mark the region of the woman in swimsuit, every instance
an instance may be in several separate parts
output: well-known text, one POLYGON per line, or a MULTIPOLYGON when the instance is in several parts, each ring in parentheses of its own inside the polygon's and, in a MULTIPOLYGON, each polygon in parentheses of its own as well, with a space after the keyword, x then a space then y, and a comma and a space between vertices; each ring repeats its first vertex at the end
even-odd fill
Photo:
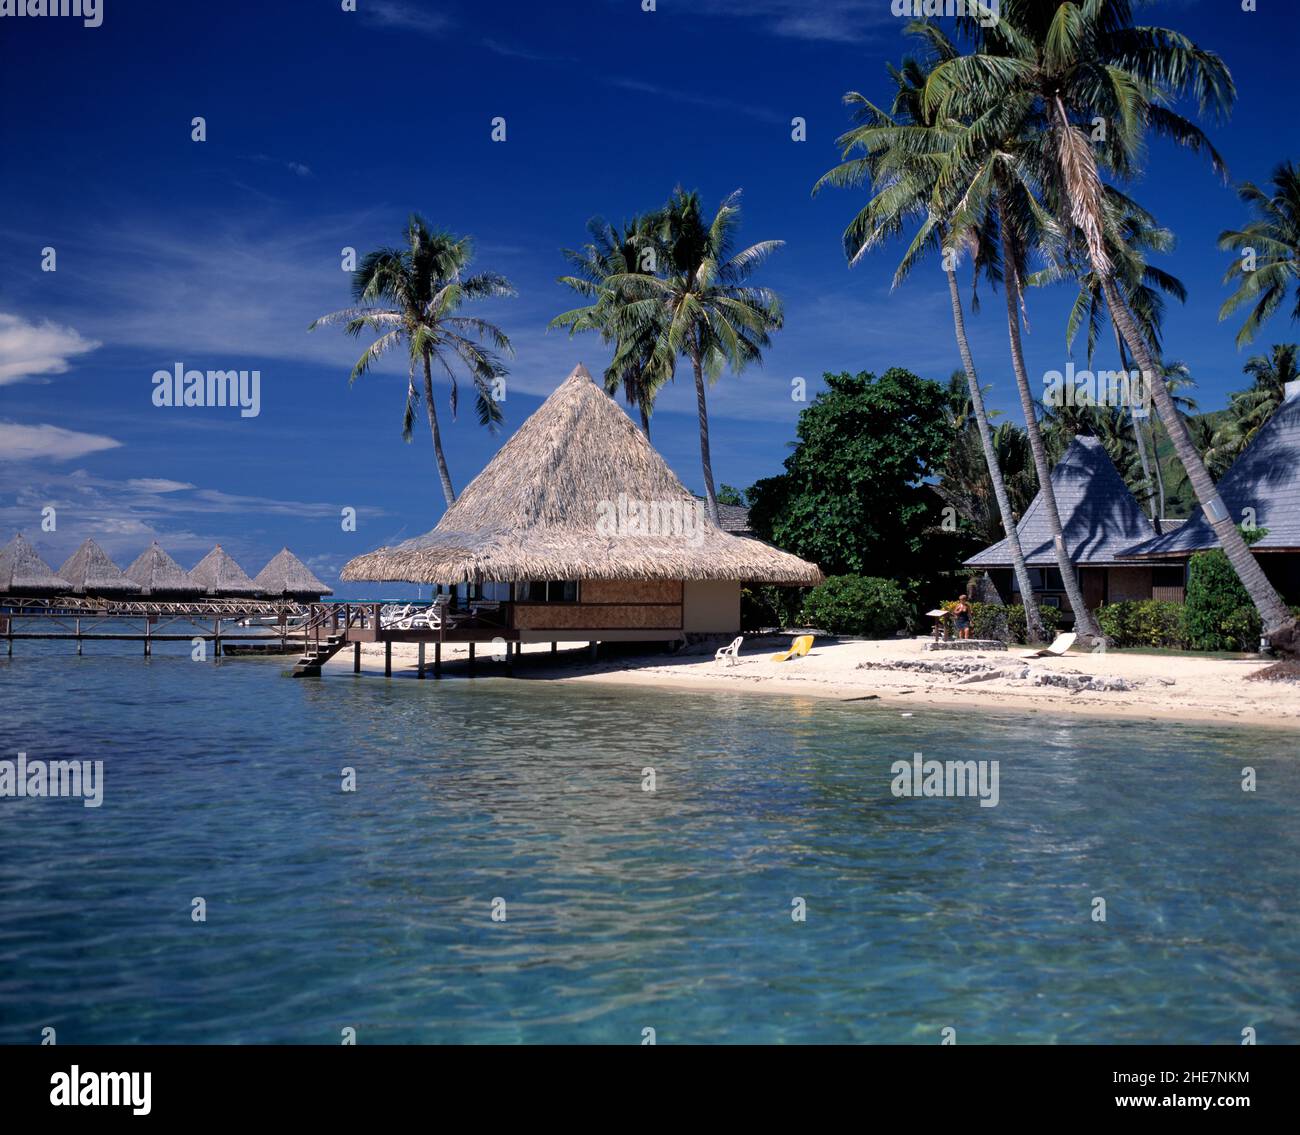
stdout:
POLYGON ((960 639, 969 639, 971 631, 971 608, 969 604, 967 595, 963 594, 959 598, 958 602, 953 609, 955 628, 960 639))

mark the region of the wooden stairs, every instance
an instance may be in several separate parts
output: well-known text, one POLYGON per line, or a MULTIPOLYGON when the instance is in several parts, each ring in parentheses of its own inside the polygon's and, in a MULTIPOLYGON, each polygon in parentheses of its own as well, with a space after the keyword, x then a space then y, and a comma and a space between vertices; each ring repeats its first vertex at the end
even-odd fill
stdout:
POLYGON ((326 639, 308 646, 307 651, 296 664, 291 676, 295 678, 310 677, 320 677, 323 664, 334 656, 346 643, 346 634, 332 634, 326 639))

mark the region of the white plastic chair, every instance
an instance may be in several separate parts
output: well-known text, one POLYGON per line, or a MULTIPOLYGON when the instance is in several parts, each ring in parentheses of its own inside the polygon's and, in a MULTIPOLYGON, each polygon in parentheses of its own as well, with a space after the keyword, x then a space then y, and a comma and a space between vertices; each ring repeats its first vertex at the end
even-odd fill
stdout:
POLYGON ((743 642, 743 636, 739 636, 733 640, 730 644, 716 651, 715 656, 715 662, 721 661, 725 658, 729 665, 735 665, 738 658, 739 650, 743 642))

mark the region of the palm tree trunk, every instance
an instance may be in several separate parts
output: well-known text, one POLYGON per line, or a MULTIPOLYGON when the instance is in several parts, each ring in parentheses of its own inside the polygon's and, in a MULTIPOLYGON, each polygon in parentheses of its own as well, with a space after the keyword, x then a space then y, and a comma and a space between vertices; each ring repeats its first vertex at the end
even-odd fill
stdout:
POLYGON ((1086 606, 1074 566, 1070 558, 1050 477, 1046 453, 1025 365, 1021 337, 1019 304, 1021 289, 1016 263, 1016 253, 1004 202, 999 202, 999 222, 1003 233, 1005 286, 1008 326, 1013 367, 1026 424, 1026 428, 1060 573, 1075 619, 1075 630, 1080 636, 1102 641, 1103 637, 1090 610, 1086 606))
POLYGON ((713 523, 720 527, 720 516, 712 471, 706 398, 702 364, 702 360, 697 352, 692 355, 698 412, 702 468, 706 492, 708 513, 713 523))
MULTIPOLYGON (((1130 388, 1130 417, 1143 473, 1143 482, 1147 492, 1148 508, 1153 525, 1158 535, 1162 533, 1156 502, 1155 487, 1145 439, 1140 420, 1136 412, 1137 407, 1132 403, 1130 388)), ((1127 356, 1122 338, 1119 333, 1118 328, 1112 318, 1112 329, 1119 352, 1122 372, 1127 375, 1129 369, 1127 356)))
POLYGON ((1261 616, 1265 633, 1277 648, 1296 653, 1296 621, 1271 584, 1237 528, 1193 443, 1184 421, 1178 414, 1171 395, 1137 328, 1136 321, 1109 272, 1101 272, 1100 277, 1112 315, 1151 388, 1159 413, 1200 504, 1225 553, 1261 616))
POLYGON ((1028 639, 1031 643, 1045 640, 1045 635, 1019 539, 1014 516, 996 455, 992 434, 965 328, 963 310, 955 270, 949 268, 947 272, 955 332, 981 439, 984 456, 993 486, 1026 617, 1028 639))
POLYGON ((442 445, 434 400, 431 372, 431 360, 427 351, 423 357, 425 403, 439 475, 447 506, 454 504, 456 499, 442 445))

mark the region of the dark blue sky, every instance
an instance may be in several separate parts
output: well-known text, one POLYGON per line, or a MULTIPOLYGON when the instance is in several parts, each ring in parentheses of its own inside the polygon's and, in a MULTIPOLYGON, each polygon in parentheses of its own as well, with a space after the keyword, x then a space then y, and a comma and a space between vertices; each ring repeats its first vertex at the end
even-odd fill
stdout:
MULTIPOLYGON (((426 428, 407 446, 399 438, 405 367, 399 359, 349 389, 346 376, 360 349, 338 331, 305 332, 311 319, 348 302, 339 249, 395 243, 409 210, 477 241, 477 265, 507 274, 521 294, 481 309, 512 335, 517 351, 504 410, 512 431, 579 360, 603 368, 600 342, 544 330, 573 299, 554 279, 565 269, 558 249, 578 244, 593 213, 616 220, 659 203, 677 183, 700 190, 710 206, 735 187, 745 190, 742 238, 786 240, 759 278, 784 296, 787 322, 763 369, 724 377, 711 393, 715 475, 739 487, 780 470, 800 406, 790 400, 790 378, 833 371, 903 367, 942 380, 958 365, 943 279, 934 265, 891 294, 896 248, 848 270, 839 237, 861 198, 832 191, 812 200, 809 187, 838 157, 832 140, 848 123, 839 98, 850 87, 887 99, 884 67, 906 44, 887 0, 661 0, 650 14, 635 0, 571 0, 563 4, 360 0, 355 14, 335 0, 179 4, 165 0, 104 0, 100 28, 61 18, 0 19, 0 525, 25 531, 54 564, 91 534, 124 564, 156 535, 188 568, 218 539, 253 573, 286 542, 329 579, 351 554, 429 529, 443 510, 426 428), (178 362, 197 369, 259 368, 262 413, 154 407, 151 375, 178 362), (40 532, 40 509, 58 508, 58 532, 40 532), (359 510, 359 532, 340 531, 343 507, 359 510), (191 142, 191 118, 207 119, 208 142, 191 142), (808 141, 790 141, 790 120, 807 118, 808 141), (43 247, 57 248, 58 272, 41 272, 43 247), (507 142, 491 142, 491 118, 506 118, 507 142)), ((1163 263, 1188 284, 1190 300, 1167 317, 1167 354, 1191 365, 1203 407, 1217 408, 1242 382, 1234 325, 1217 323, 1226 260, 1214 238, 1247 218, 1235 195, 1198 160, 1155 142, 1137 196, 1179 235, 1179 249, 1163 263)), ((1175 25, 1228 59, 1240 92, 1233 119, 1211 130, 1236 179, 1264 180, 1279 160, 1296 155, 1294 48, 1298 13, 1278 0, 1246 14, 1234 0, 1167 0, 1143 18, 1175 25)), ((685 370, 661 398, 652 438, 688 486, 701 488, 691 383, 685 370)), ((986 293, 984 313, 971 321, 977 361, 996 408, 1014 409, 1001 304, 986 293)), ((1031 295, 1030 374, 1064 368, 1067 289, 1031 295)), ((452 476, 461 489, 500 445, 466 413, 453 424, 440 403, 452 476)), ((1295 338, 1296 330, 1279 317, 1258 345, 1295 338)))

